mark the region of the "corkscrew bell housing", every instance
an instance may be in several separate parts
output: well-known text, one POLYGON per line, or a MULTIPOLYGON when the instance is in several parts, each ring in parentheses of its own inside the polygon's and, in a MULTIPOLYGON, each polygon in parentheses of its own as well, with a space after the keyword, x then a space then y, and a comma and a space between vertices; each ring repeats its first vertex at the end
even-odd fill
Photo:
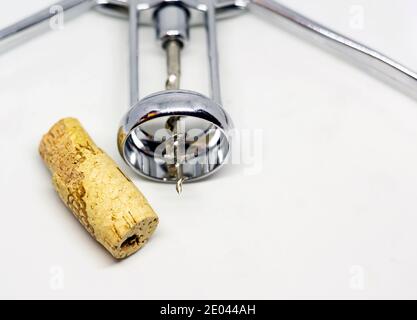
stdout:
POLYGON ((51 7, 59 7, 62 11, 75 14, 94 8, 111 16, 129 19, 130 59, 130 109, 123 118, 118 133, 118 145, 120 153, 125 161, 133 170, 141 175, 156 181, 176 183, 177 191, 181 192, 183 183, 203 178, 218 170, 226 161, 231 145, 228 133, 232 126, 231 118, 222 107, 216 29, 217 20, 236 16, 247 11, 259 14, 266 14, 281 26, 331 49, 363 67, 366 71, 383 79, 413 97, 417 97, 417 74, 411 70, 381 53, 336 32, 272 0, 63 0, 47 8, 0 31, 0 44, 19 36, 32 27, 46 22, 57 14, 51 7), (154 27, 159 41, 167 57, 167 78, 164 90, 143 98, 139 94, 139 47, 138 28, 145 25, 154 27), (181 51, 190 39, 190 28, 196 25, 204 25, 207 33, 207 47, 210 75, 210 97, 180 88, 181 68, 181 51))

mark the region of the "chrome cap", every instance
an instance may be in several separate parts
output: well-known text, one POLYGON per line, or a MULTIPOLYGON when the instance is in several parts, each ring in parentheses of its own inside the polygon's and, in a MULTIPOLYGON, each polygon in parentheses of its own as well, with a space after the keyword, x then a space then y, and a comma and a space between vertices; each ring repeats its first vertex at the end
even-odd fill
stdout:
POLYGON ((139 174, 153 180, 165 182, 176 182, 177 178, 175 168, 175 163, 181 163, 185 181, 197 180, 213 173, 226 161, 230 148, 228 133, 232 125, 229 117, 219 104, 200 94, 192 91, 178 90, 169 90, 150 95, 138 102, 124 117, 118 132, 118 145, 120 153, 128 165, 139 174), (174 117, 179 119, 176 123, 177 128, 173 131, 168 122, 174 117), (181 150, 173 157, 173 148, 181 150))

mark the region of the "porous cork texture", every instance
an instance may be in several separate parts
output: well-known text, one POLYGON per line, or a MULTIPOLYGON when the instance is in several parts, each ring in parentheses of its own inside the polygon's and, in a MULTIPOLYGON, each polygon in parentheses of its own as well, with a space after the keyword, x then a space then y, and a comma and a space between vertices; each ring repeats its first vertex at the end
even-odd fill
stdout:
POLYGON ((148 240, 157 227, 158 217, 142 194, 130 180, 122 172, 111 158, 98 148, 83 128, 77 119, 65 118, 54 125, 42 139, 39 149, 41 156, 53 175, 53 183, 61 199, 93 237, 100 243, 117 259, 125 258, 139 250, 148 240))

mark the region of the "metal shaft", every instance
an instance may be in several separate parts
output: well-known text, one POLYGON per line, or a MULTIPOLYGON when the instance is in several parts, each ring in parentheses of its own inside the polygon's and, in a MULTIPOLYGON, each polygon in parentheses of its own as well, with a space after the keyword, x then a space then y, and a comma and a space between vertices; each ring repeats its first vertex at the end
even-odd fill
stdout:
POLYGON ((137 8, 138 0, 131 0, 129 3, 129 44, 130 50, 129 54, 130 74, 130 107, 132 107, 138 102, 140 98, 139 91, 139 38, 138 32, 139 14, 137 8))
POLYGON ((209 60, 210 75, 211 83, 210 82, 211 90, 211 98, 220 105, 222 105, 221 93, 220 78, 219 62, 218 47, 217 39, 216 16, 216 9, 214 5, 214 2, 210 0, 206 0, 207 7, 206 16, 206 25, 208 54, 209 60))
MULTIPOLYGON (((156 13, 155 18, 157 38, 161 39, 162 46, 166 52, 167 62, 167 78, 165 84, 166 90, 179 90, 181 77, 181 50, 189 38, 189 13, 185 8, 174 3, 161 7, 156 13)), ((166 128, 170 130, 172 134, 172 138, 168 141, 167 150, 168 154, 174 161, 169 170, 175 175, 176 181, 176 189, 179 195, 182 191, 185 178, 183 172, 183 163, 185 156, 185 130, 180 116, 170 116, 166 123, 166 128)))
POLYGON ((167 66, 168 76, 166 82, 166 90, 177 90, 180 88, 181 66, 181 44, 176 40, 170 40, 165 44, 165 48, 167 56, 167 66))
MULTIPOLYGON (((182 162, 183 156, 182 143, 184 143, 184 132, 182 132, 180 121, 181 121, 181 117, 177 116, 172 116, 167 121, 166 127, 171 130, 173 137, 173 145, 171 149, 173 154, 176 178, 176 190, 178 194, 181 194, 183 189, 183 183, 185 180, 183 173, 183 166, 182 162)), ((178 40, 170 39, 164 45, 167 57, 167 71, 166 90, 176 90, 180 89, 181 63, 181 44, 178 40)))

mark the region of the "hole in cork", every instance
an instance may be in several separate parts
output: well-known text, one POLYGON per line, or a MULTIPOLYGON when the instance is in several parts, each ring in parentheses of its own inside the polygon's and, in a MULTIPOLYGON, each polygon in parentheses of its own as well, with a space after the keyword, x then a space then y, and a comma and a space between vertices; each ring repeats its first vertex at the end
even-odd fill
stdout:
POLYGON ((122 243, 121 248, 123 249, 134 246, 139 244, 139 239, 138 235, 134 235, 128 238, 122 243))

